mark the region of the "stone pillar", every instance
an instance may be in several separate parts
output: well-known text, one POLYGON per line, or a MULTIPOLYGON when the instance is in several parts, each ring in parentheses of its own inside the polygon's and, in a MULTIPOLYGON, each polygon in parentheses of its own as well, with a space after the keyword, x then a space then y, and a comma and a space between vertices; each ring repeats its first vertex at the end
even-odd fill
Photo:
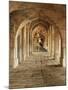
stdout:
POLYGON ((60 64, 61 56, 61 40, 60 35, 56 29, 55 36, 55 55, 56 63, 60 64))
POLYGON ((48 31, 48 56, 52 55, 51 54, 51 25, 48 31))
POLYGON ((18 66, 18 62, 17 53, 17 38, 16 36, 15 40, 14 44, 15 42, 14 49, 14 61, 13 68, 16 68, 18 66))
POLYGON ((62 62, 64 68, 65 66, 66 68, 66 51, 64 47, 63 54, 63 61, 62 59, 63 63, 62 62))
POLYGON ((51 34, 52 38, 51 43, 52 41, 51 45, 52 43, 52 46, 51 49, 52 47, 51 52, 51 57, 54 57, 54 43, 55 39, 54 34, 54 28, 55 30, 54 26, 51 27, 52 31, 52 36, 51 34))
POLYGON ((26 49, 27 47, 26 51, 28 58, 29 56, 29 28, 30 24, 29 21, 26 25, 26 49))
POLYGON ((23 43, 24 41, 23 45, 24 43, 24 51, 23 49, 24 53, 24 61, 26 58, 26 24, 24 27, 24 38, 23 43))
POLYGON ((22 30, 20 30, 20 64, 22 61, 22 30))

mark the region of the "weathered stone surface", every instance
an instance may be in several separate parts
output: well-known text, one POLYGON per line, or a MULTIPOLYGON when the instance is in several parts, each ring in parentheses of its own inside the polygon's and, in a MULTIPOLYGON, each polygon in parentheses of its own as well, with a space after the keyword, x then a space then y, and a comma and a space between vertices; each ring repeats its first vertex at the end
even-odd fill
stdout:
POLYGON ((56 67, 52 66, 53 67, 42 66, 40 63, 40 69, 38 66, 33 68, 32 66, 31 68, 27 66, 27 67, 26 69, 26 65, 21 64, 23 65, 18 68, 18 69, 10 71, 10 86, 8 87, 13 88, 27 88, 32 87, 36 87, 40 86, 38 87, 47 86, 61 86, 59 85, 63 86, 61 85, 66 85, 65 76, 65 68, 60 67, 56 67))
MULTIPOLYGON (((49 4, 33 3, 35 4, 31 3, 19 2, 11 1, 9 2, 9 6, 10 24, 9 37, 10 39, 9 44, 10 51, 9 58, 9 65, 10 69, 9 76, 9 87, 12 88, 22 88, 35 87, 50 86, 54 86, 65 85, 65 70, 66 66, 65 63, 65 59, 66 41, 65 39, 66 35, 66 6, 62 4, 63 5, 53 4, 49 4), (48 41, 45 41, 48 43, 49 53, 49 54, 42 52, 43 53, 36 52, 32 52, 32 44, 31 46, 32 40, 32 31, 39 23, 44 25, 46 27, 47 37, 46 37, 48 41), (15 63, 17 65, 15 69, 13 68, 15 63), (20 36, 19 42, 15 41, 18 40, 18 36, 20 36), (18 54, 22 58, 19 60, 18 54), (17 50, 16 52, 13 50, 17 50), (19 49, 19 50, 17 49, 18 47, 19 49), (46 56, 49 55, 51 56, 46 56), (48 29, 48 33, 47 31, 48 29), (15 55, 16 53, 16 57, 15 55), (54 31, 51 31, 52 30, 54 31), (60 41, 62 42, 59 42, 60 41), (20 52, 22 53, 19 53, 20 52)), ((36 31, 39 31, 39 28, 37 28, 38 30, 36 31)), ((40 28, 41 29, 44 27, 40 28)), ((43 33, 45 34, 44 31, 43 33)))

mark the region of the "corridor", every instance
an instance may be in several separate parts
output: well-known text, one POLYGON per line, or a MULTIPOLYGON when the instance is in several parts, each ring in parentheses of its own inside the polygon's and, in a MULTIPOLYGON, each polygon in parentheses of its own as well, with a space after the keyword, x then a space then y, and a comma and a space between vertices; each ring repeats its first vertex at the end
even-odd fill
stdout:
POLYGON ((13 89, 16 88, 16 89, 21 88, 27 88, 40 87, 57 86, 61 86, 66 85, 66 47, 66 5, 62 4, 58 4, 34 3, 22 2, 10 1, 9 4, 10 7, 9 8, 10 24, 9 33, 9 88, 13 89))
POLYGON ((33 87, 31 88, 36 87, 53 86, 62 86, 66 84, 65 81, 65 68, 58 66, 60 67, 54 66, 50 66, 52 67, 46 66, 43 67, 43 66, 32 67, 34 68, 27 66, 27 67, 24 65, 23 65, 18 68, 14 70, 11 70, 10 73, 10 84, 9 88, 30 88, 33 87))

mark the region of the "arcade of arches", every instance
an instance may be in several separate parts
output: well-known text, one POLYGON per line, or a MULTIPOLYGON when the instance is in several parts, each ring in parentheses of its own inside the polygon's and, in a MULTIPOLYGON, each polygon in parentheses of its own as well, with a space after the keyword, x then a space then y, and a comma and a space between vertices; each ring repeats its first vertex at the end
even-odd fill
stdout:
POLYGON ((36 4, 28 3, 30 4, 19 2, 11 2, 9 3, 10 7, 10 59, 9 63, 10 69, 10 88, 25 87, 45 86, 58 85, 65 85, 65 73, 64 75, 65 69, 65 47, 65 26, 65 5, 58 5, 42 4, 40 7, 40 4, 36 4), (19 80, 17 75, 17 77, 15 82, 15 84, 13 80, 15 76, 14 75, 16 74, 22 76, 22 78, 19 77, 19 80), (51 74, 53 76, 54 74, 55 76, 57 72, 58 73, 54 81, 54 78, 50 76, 47 75, 51 74), (24 79, 26 81, 21 81, 23 78, 23 76, 21 75, 23 75, 25 76, 24 79), (34 74, 36 79, 35 81, 33 76, 34 74), (17 73, 18 70, 21 74, 17 73), (28 78, 31 80, 30 82, 27 78, 28 78), (26 73, 25 71, 27 71, 27 75, 26 73), (64 74, 63 76, 60 74, 64 74), (38 75, 38 76, 36 75, 37 73, 38 75), (33 83, 32 80, 33 80, 34 80, 33 83), (12 72, 14 71, 15 73, 12 72), (17 82, 17 87, 16 85, 17 82), (16 4, 16 8, 15 6, 16 4), (27 9, 26 7, 27 5, 27 9), (44 81, 43 79, 44 77, 44 81), (47 77, 47 81, 46 79, 47 77), (26 77, 26 80, 25 78, 26 77))

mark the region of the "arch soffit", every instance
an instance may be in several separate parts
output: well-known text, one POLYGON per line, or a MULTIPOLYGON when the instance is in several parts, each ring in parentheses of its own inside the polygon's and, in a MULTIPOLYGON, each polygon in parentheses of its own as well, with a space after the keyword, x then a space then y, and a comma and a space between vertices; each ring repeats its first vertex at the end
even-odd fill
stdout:
POLYGON ((36 18, 29 20, 28 19, 21 22, 21 24, 20 24, 18 29, 16 33, 16 34, 15 38, 16 37, 19 35, 20 31, 20 29, 21 31, 23 27, 28 23, 30 23, 30 30, 32 30, 37 26, 35 25, 41 24, 46 28, 50 27, 49 26, 49 25, 53 25, 55 29, 58 33, 60 36, 60 38, 62 38, 60 33, 59 30, 59 29, 53 21, 51 23, 51 19, 50 22, 48 16, 47 19, 41 18, 41 19, 37 17, 38 18, 36 18))

